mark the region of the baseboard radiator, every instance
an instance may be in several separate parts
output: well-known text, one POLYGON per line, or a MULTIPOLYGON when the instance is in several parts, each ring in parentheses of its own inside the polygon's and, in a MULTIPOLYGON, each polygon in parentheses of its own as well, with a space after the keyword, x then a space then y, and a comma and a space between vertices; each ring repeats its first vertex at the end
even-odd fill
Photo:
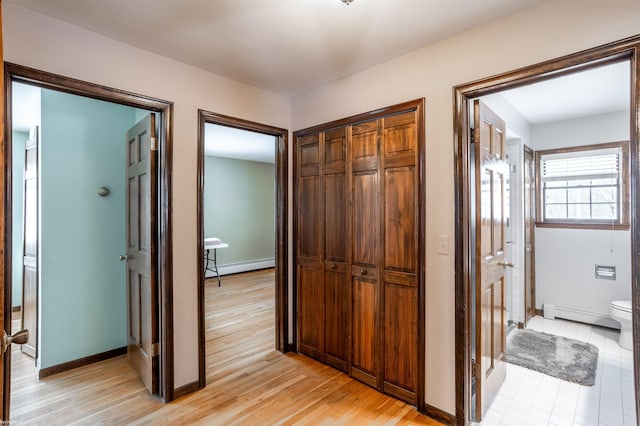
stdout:
MULTIPOLYGON (((275 258, 269 258, 271 259, 266 259, 221 265, 217 265, 221 276, 225 275, 238 273, 245 272, 262 269, 271 268, 275 267, 275 258)), ((212 271, 206 270, 206 278, 214 277, 216 275, 212 271)))
POLYGON ((606 314, 593 312, 565 306, 548 303, 544 303, 543 308, 544 318, 551 319, 559 318, 590 324, 611 328, 619 329, 620 327, 619 323, 611 318, 608 313, 606 314))

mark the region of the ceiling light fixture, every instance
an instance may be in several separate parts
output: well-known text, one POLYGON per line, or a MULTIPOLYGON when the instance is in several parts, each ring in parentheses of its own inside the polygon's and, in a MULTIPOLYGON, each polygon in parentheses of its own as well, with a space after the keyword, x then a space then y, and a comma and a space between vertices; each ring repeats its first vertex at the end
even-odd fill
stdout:
POLYGON ((354 0, 341 0, 344 4, 348 5, 354 0))

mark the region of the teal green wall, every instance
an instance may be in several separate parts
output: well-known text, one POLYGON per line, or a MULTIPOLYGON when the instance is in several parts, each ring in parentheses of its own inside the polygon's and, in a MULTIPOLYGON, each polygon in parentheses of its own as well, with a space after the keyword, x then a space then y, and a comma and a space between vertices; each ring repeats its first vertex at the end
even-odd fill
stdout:
POLYGON ((42 89, 41 195, 41 265, 40 368, 48 367, 126 345, 126 300, 125 265, 117 259, 125 251, 125 131, 134 124, 135 112, 133 108, 42 89), (111 192, 107 197, 99 197, 96 192, 101 185, 110 188, 111 192))
POLYGON ((273 259, 275 255, 275 169, 273 164, 216 157, 205 155, 204 212, 204 225, 205 237, 219 237, 230 247, 218 251, 218 265, 223 265, 269 259, 273 259))
POLYGON ((25 144, 29 136, 28 132, 13 131, 12 134, 12 231, 12 306, 21 306, 22 302, 22 263, 23 243, 22 239, 23 229, 22 217, 23 207, 23 186, 24 154, 25 144))

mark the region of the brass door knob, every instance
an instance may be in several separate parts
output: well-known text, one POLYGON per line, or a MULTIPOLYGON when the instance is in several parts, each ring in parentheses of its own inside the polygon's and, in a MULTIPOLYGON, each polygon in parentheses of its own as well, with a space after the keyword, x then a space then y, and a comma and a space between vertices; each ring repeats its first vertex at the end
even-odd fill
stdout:
POLYGON ((512 268, 514 267, 514 263, 513 262, 501 261, 497 263, 504 267, 508 267, 512 268))
POLYGON ((14 343, 19 344, 23 344, 27 343, 29 334, 28 330, 24 329, 10 336, 3 330, 3 334, 1 343, 1 347, 2 353, 6 352, 9 346, 14 343))

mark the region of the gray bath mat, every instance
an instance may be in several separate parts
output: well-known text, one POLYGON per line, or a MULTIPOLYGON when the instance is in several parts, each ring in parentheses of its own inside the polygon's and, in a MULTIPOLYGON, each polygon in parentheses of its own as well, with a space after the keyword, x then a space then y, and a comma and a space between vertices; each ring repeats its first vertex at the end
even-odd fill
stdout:
POLYGON ((591 344, 572 339, 562 337, 527 329, 518 329, 512 331, 507 343, 507 362, 514 364, 565 380, 587 386, 594 386, 595 378, 598 356, 598 348, 591 344))

